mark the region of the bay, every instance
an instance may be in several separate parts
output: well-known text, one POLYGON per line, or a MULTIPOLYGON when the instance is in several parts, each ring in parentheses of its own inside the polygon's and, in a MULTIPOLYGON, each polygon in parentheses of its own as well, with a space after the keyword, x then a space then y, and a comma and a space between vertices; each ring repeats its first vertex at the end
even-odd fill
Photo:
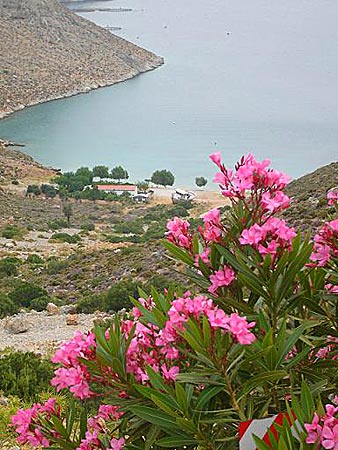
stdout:
POLYGON ((195 176, 204 175, 211 181, 215 169, 208 161, 208 154, 221 149, 226 163, 231 165, 243 154, 252 152, 259 158, 270 158, 276 168, 296 177, 338 159, 338 60, 337 56, 338 28, 335 23, 338 16, 338 3, 334 0, 212 0, 205 2, 198 0, 108 0, 85 2, 85 8, 131 8, 131 11, 81 13, 87 18, 103 26, 122 27, 115 33, 164 57, 166 65, 120 84, 70 98, 51 102, 25 109, 0 122, 0 137, 27 143, 25 151, 43 163, 66 170, 99 164, 111 166, 121 164, 127 168, 133 180, 148 178, 155 169, 167 168, 174 173, 178 185, 193 186, 195 176))

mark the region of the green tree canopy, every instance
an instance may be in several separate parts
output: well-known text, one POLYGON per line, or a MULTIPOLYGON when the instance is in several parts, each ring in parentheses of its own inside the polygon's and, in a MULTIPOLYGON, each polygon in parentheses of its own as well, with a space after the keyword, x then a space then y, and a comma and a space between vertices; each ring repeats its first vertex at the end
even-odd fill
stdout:
POLYGON ((174 184, 175 178, 173 174, 169 171, 165 169, 161 170, 157 170, 153 173, 151 177, 151 181, 155 184, 163 185, 164 186, 171 186, 174 184))
POLYGON ((92 173, 93 177, 108 178, 109 176, 109 170, 107 166, 100 165, 93 167, 92 173))
POLYGON ((195 178, 195 183, 198 187, 202 187, 206 185, 208 182, 208 181, 205 177, 201 176, 195 178))
POLYGON ((113 168, 112 167, 111 174, 112 178, 120 181, 122 179, 128 179, 129 177, 129 175, 126 169, 125 169, 121 166, 117 166, 113 168))

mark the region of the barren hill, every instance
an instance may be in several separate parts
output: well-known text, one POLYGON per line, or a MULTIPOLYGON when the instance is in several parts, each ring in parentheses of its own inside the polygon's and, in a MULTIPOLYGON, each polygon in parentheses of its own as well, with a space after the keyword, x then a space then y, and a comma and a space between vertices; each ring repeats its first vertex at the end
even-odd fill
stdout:
POLYGON ((163 59, 149 52, 74 14, 56 0, 0 0, 0 118, 22 107, 61 97, 68 96, 102 86, 114 84, 161 65, 163 59))
POLYGON ((286 209, 283 214, 284 218, 292 225, 298 227, 304 231, 309 231, 312 233, 323 223, 327 220, 329 209, 327 205, 327 192, 330 188, 338 186, 338 161, 322 167, 313 172, 305 175, 291 182, 287 188, 287 193, 293 200, 290 208, 286 209))

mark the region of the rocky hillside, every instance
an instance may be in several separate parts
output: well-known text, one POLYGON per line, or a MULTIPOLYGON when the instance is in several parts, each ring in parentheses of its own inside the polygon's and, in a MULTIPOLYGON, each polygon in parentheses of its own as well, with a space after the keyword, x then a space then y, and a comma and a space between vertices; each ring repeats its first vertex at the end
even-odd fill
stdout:
POLYGON ((22 107, 53 99, 72 95, 102 86, 111 85, 152 69, 163 63, 161 58, 114 35, 110 32, 74 14, 56 0, 0 0, 0 27, 1 31, 0 48, 0 118, 22 107))
POLYGON ((301 229, 303 231, 310 231, 312 234, 317 228, 321 224, 326 220, 329 210, 326 197, 327 190, 338 185, 338 162, 334 162, 322 167, 311 173, 291 182, 287 189, 287 194, 293 199, 291 207, 282 214, 289 224, 301 229))

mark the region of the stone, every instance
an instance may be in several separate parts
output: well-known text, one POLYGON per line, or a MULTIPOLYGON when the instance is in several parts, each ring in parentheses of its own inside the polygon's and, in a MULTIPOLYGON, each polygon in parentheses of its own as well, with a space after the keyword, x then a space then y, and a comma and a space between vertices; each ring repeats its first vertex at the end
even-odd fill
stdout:
POLYGON ((60 313, 64 315, 69 314, 76 314, 76 307, 73 305, 64 305, 60 307, 60 313))
POLYGON ((74 326, 78 325, 78 315, 76 314, 67 314, 66 320, 66 324, 70 326, 74 326))
POLYGON ((8 406, 8 399, 6 397, 2 397, 1 395, 0 400, 0 405, 3 406, 8 406))
POLYGON ((46 309, 48 315, 56 315, 60 314, 60 308, 56 305, 53 303, 51 302, 47 304, 46 309))
POLYGON ((8 449, 10 450, 20 450, 22 449, 18 446, 14 446, 10 448, 8 449))
POLYGON ((29 330, 31 326, 31 325, 26 319, 19 317, 14 317, 10 318, 7 318, 4 325, 4 329, 11 334, 18 334, 23 333, 29 330))

